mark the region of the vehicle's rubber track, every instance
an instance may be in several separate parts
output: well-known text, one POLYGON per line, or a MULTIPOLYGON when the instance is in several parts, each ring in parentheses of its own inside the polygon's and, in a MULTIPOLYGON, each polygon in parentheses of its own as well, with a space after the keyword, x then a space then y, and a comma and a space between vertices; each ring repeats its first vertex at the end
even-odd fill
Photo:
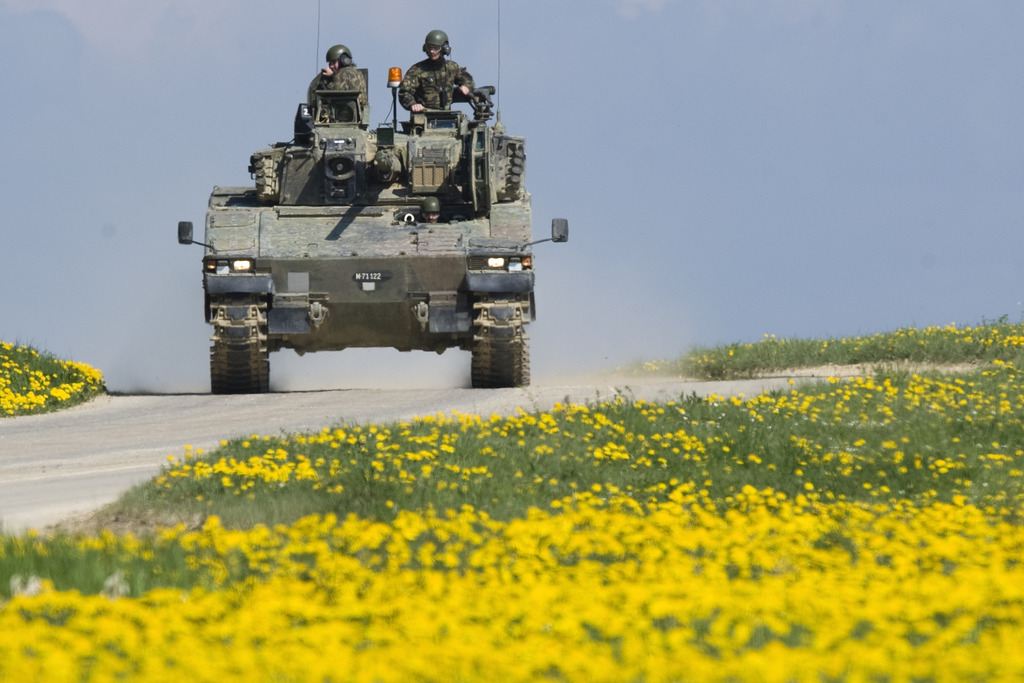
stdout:
POLYGON ((214 325, 210 358, 211 392, 216 394, 266 393, 269 389, 269 353, 267 349, 267 304, 264 296, 247 294, 225 297, 211 303, 211 321, 214 325))
POLYGON ((472 386, 476 388, 498 388, 528 386, 530 382, 530 363, 528 337, 525 331, 525 325, 529 315, 529 302, 513 295, 503 298, 499 295, 484 295, 474 303, 474 337, 471 368, 472 386))

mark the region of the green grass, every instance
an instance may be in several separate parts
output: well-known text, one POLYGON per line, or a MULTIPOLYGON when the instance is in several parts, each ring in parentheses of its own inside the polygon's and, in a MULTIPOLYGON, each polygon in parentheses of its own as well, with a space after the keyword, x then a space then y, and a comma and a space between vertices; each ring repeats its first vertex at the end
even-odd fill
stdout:
POLYGON ((856 378, 799 384, 791 390, 739 398, 683 396, 661 405, 620 397, 616 400, 507 417, 439 416, 401 423, 331 427, 314 434, 253 437, 229 441, 211 453, 191 454, 168 464, 160 476, 135 488, 95 517, 96 527, 138 533, 84 555, 76 554, 77 532, 63 531, 35 550, 15 549, 33 540, 0 536, 0 580, 0 593, 14 575, 48 575, 59 585, 90 589, 137 553, 117 549, 142 541, 157 560, 130 573, 137 590, 157 585, 187 585, 194 576, 175 547, 162 547, 154 530, 161 525, 197 526, 208 516, 218 516, 227 528, 284 525, 316 512, 393 522, 401 511, 456 511, 468 505, 497 520, 528 517, 531 509, 553 510, 571 504, 575 496, 626 497, 639 507, 659 504, 683 486, 722 513, 742 507, 749 487, 793 500, 859 502, 872 505, 970 503, 1014 525, 1024 504, 1024 383, 1016 362, 980 357, 989 352, 1016 358, 1019 327, 999 324, 964 330, 910 330, 843 342, 775 342, 704 350, 699 358, 716 357, 717 376, 736 376, 783 367, 799 367, 844 358, 861 363, 902 358, 928 364, 977 362, 977 368, 947 373, 886 369, 856 378), (825 350, 836 345, 850 348, 841 356, 825 350), (869 349, 890 349, 887 356, 869 349))
POLYGON ((552 411, 489 419, 476 416, 442 417, 385 425, 349 425, 307 435, 259 436, 228 442, 214 452, 178 461, 159 478, 126 494, 114 515, 170 523, 217 515, 230 527, 288 523, 312 512, 390 520, 401 510, 457 509, 466 503, 498 519, 509 519, 587 491, 624 491, 640 503, 657 502, 671 491, 670 482, 689 482, 727 509, 745 485, 831 500, 876 502, 902 498, 917 502, 984 499, 1007 515, 1024 490, 1011 465, 1024 451, 1024 397, 1013 362, 981 360, 981 349, 1003 349, 1000 355, 1016 357, 1019 327, 999 324, 965 330, 903 330, 862 340, 796 343, 767 341, 729 355, 729 347, 707 351, 721 360, 724 377, 752 373, 751 358, 770 358, 757 368, 812 365, 832 346, 848 346, 856 363, 884 357, 868 349, 893 349, 885 359, 907 358, 910 349, 916 362, 939 365, 976 359, 979 367, 948 374, 882 369, 858 379, 816 383, 742 400, 685 396, 663 406, 627 398, 586 406, 558 406, 552 411), (782 347, 805 349, 781 362, 770 353, 782 347))
POLYGON ((971 327, 934 326, 921 329, 910 327, 891 332, 857 337, 825 339, 777 338, 772 334, 755 343, 736 343, 713 347, 697 347, 676 359, 633 364, 627 370, 709 379, 747 378, 802 368, 836 365, 889 366, 900 363, 946 365, 980 364, 998 360, 1020 362, 1024 357, 1024 323, 1010 324, 1004 316, 998 320, 971 327))

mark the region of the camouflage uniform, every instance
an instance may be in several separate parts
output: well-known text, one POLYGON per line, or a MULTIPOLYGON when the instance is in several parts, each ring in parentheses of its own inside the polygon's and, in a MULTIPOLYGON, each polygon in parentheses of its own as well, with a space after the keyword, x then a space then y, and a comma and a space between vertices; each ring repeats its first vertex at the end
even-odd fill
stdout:
POLYGON ((310 84, 307 96, 307 103, 313 106, 316 90, 356 90, 360 92, 359 99, 360 105, 365 107, 368 102, 366 81, 362 73, 353 65, 340 68, 332 77, 325 76, 322 72, 317 74, 310 84))
POLYGON ((418 103, 429 109, 450 110, 454 86, 466 86, 471 90, 475 89, 474 80, 468 71, 453 61, 446 59, 431 60, 427 58, 410 67, 403 80, 399 89, 399 101, 406 110, 411 109, 412 105, 418 103))

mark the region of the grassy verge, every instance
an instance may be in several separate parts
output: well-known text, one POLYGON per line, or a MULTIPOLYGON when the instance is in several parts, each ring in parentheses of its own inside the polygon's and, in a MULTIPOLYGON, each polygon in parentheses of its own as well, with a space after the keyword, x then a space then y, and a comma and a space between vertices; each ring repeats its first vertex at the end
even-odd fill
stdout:
POLYGON ((79 404, 107 391, 101 372, 83 363, 61 360, 48 353, 41 352, 29 346, 0 342, 0 417, 6 417, 47 412, 79 404))
MULTIPOLYGON (((172 457, 159 477, 135 489, 100 519, 146 521, 141 533, 54 533, 0 538, 0 678, 102 680, 121 677, 280 680, 1015 680, 1024 675, 1024 654, 1010 646, 1024 628, 1024 373, 1015 361, 996 357, 971 370, 947 374, 889 370, 749 397, 682 397, 662 405, 621 398, 513 416, 440 415, 385 425, 342 425, 303 435, 260 436, 225 442, 216 451, 172 457)), ((923 335, 921 363, 945 364, 946 335, 923 335)), ((913 335, 902 329, 890 344, 913 335)))
POLYGON ((747 486, 769 488, 792 499, 801 494, 815 500, 873 503, 907 499, 916 504, 964 499, 985 504, 1002 515, 1013 516, 1024 492, 1019 474, 1011 465, 1024 446, 1024 396, 1013 394, 1020 375, 1014 366, 1000 362, 984 370, 955 376, 900 374, 855 378, 742 399, 684 397, 663 406, 625 398, 591 406, 559 405, 549 412, 510 417, 436 416, 405 423, 327 428, 315 435, 254 436, 225 443, 216 452, 172 460, 162 475, 128 495, 118 516, 130 518, 133 508, 172 523, 214 515, 229 527, 290 523, 310 513, 330 513, 393 521, 399 512, 456 509, 469 505, 500 521, 525 517, 532 508, 545 509, 586 492, 623 494, 643 504, 664 502, 684 482, 696 487, 723 513, 747 486), (995 491, 1010 497, 1005 501, 994 500, 995 491))
POLYGON ((867 336, 821 340, 795 338, 781 339, 769 334, 756 343, 737 343, 715 347, 698 347, 674 360, 640 363, 629 370, 710 379, 746 378, 801 368, 835 365, 887 366, 897 364, 963 365, 988 363, 995 360, 1011 361, 1021 365, 1024 358, 1024 324, 1010 324, 1005 319, 976 326, 959 327, 952 325, 942 327, 910 328, 867 336))

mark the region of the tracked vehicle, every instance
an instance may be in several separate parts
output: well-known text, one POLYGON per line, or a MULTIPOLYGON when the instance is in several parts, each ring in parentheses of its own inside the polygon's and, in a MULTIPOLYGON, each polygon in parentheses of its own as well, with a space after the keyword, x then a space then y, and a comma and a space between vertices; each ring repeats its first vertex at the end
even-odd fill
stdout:
POLYGON ((212 393, 256 393, 269 391, 269 353, 289 348, 301 353, 357 347, 379 347, 440 352, 453 348, 470 351, 473 387, 510 387, 530 384, 530 360, 526 325, 535 317, 533 243, 568 240, 567 220, 553 219, 551 237, 533 242, 530 197, 525 185, 525 140, 508 134, 493 110, 494 87, 479 88, 468 98, 471 111, 426 111, 370 129, 368 106, 360 102, 359 91, 318 90, 313 102, 298 105, 292 140, 252 154, 248 169, 255 180, 253 187, 215 187, 210 198, 203 242, 194 241, 192 222, 178 223, 178 242, 203 245, 204 314, 213 329, 209 364, 212 393), (435 198, 440 208, 440 222, 428 223, 420 212, 426 198, 435 198))

